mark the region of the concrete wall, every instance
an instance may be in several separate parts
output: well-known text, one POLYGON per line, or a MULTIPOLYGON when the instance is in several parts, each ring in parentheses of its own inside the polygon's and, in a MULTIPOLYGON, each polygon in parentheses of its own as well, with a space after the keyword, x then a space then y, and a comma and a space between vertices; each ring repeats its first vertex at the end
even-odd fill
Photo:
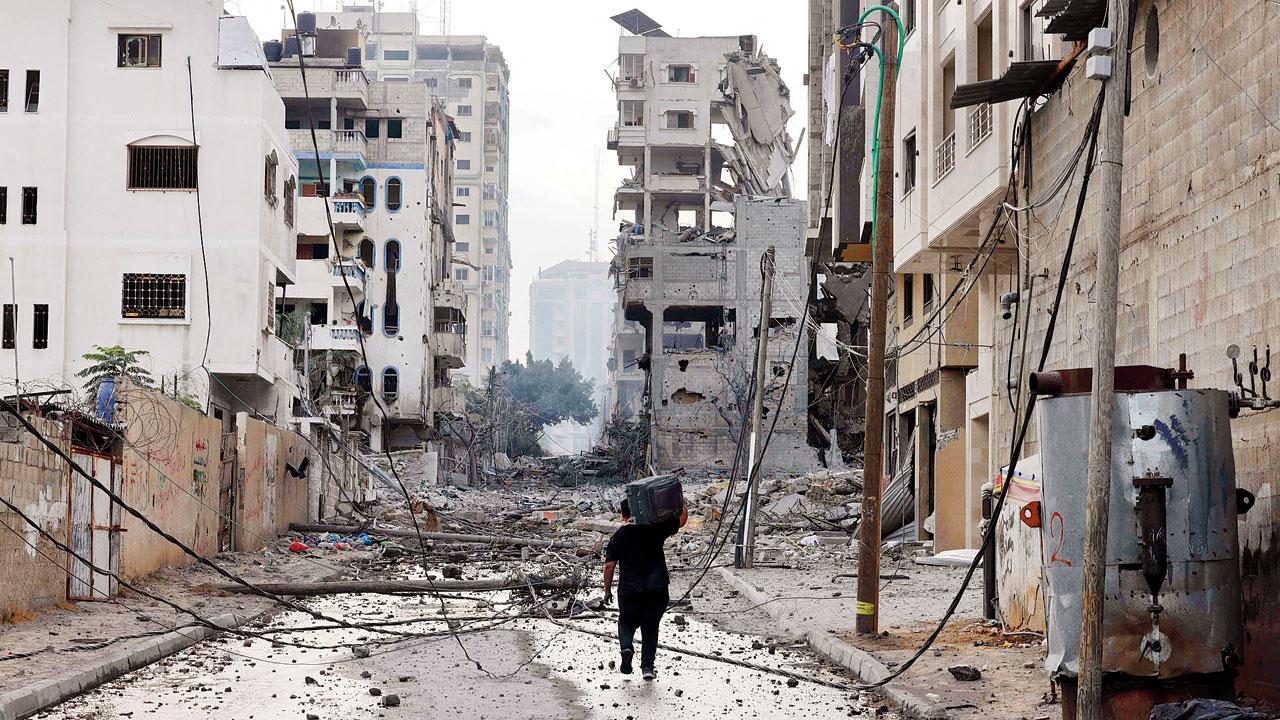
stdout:
POLYGON ((234 546, 236 550, 249 551, 264 547, 264 539, 272 539, 287 530, 290 523, 307 522, 309 505, 306 479, 293 477, 286 468, 286 464, 297 468, 306 456, 308 445, 300 436, 249 417, 245 412, 237 415, 237 452, 239 460, 239 475, 237 479, 235 516, 236 520, 234 546))
MULTIPOLYGON (((66 563, 66 554, 59 550, 16 514, 0 507, 0 522, 9 529, 0 528, 0 599, 0 623, 18 620, 26 613, 66 601, 67 577, 60 565, 66 563)), ((9 426, 0 426, 0 493, 48 532, 62 541, 66 540, 68 508, 68 474, 65 462, 26 433, 19 435, 9 430, 9 426)), ((68 450, 67 430, 62 424, 35 418, 29 418, 39 430, 68 450)))
MULTIPOLYGON (((220 422, 169 397, 151 390, 131 388, 121 393, 124 400, 122 416, 127 424, 121 469, 122 473, 121 494, 125 501, 165 530, 203 555, 212 556, 218 552, 220 450, 222 439, 220 422)), ((139 578, 164 567, 179 567, 192 564, 194 560, 126 512, 122 514, 121 554, 120 571, 127 578, 139 578)))
MULTIPOLYGON (((1118 305, 1117 363, 1174 366, 1179 352, 1188 353, 1194 387, 1229 388, 1232 366, 1223 349, 1232 342, 1249 349, 1280 342, 1280 318, 1273 300, 1280 275, 1280 194, 1280 130, 1273 126, 1280 91, 1273 68, 1280 62, 1280 35, 1274 32, 1277 7, 1264 3, 1214 4, 1199 0, 1183 6, 1156 1, 1161 48, 1147 73, 1149 42, 1133 52, 1133 99, 1124 152, 1123 228, 1118 305), (1189 22, 1213 13, 1213 23, 1189 22)), ((1272 440, 1280 431, 1280 413, 1265 413, 1232 421, 1238 485, 1255 493, 1259 502, 1240 522, 1245 664, 1239 687, 1253 695, 1280 701, 1280 538, 1280 504, 1275 503, 1280 447, 1272 440)), ((1094 267, 1099 200, 1095 184, 1088 200, 1047 367, 1089 367, 1093 357, 1094 267)), ((1062 90, 1032 117, 1035 187, 1046 187, 1080 137, 1098 89, 1078 65, 1062 90)), ((1031 267, 1056 273, 1064 252, 1069 222, 1064 222, 1032 246, 1031 267)), ((1036 286, 1029 347, 1039 351, 1052 299, 1052 282, 1036 286)), ((992 431, 1006 453, 1012 420, 999 380, 995 381, 992 431)), ((1136 46, 1140 46, 1150 1, 1138 5, 1136 46)), ((1007 353, 1007 334, 997 334, 996 359, 1007 353)), ((1038 453, 1034 442, 1023 453, 1038 453)))

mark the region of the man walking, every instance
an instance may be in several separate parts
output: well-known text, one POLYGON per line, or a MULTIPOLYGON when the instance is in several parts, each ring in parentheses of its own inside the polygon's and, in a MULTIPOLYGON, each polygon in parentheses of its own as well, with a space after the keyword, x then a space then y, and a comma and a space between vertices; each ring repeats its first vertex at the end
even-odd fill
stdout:
POLYGON ((618 585, 618 603, 619 609, 618 632, 621 649, 621 673, 632 673, 633 639, 638 627, 642 633, 641 667, 643 678, 648 681, 657 678, 654 666, 658 641, 658 627, 669 601, 669 578, 663 546, 665 540, 674 535, 686 524, 688 517, 687 505, 682 505, 680 515, 652 525, 637 525, 632 522, 629 504, 624 498, 620 508, 624 525, 615 532, 606 549, 604 572, 605 604, 611 602, 614 568, 621 562, 621 575, 618 585))

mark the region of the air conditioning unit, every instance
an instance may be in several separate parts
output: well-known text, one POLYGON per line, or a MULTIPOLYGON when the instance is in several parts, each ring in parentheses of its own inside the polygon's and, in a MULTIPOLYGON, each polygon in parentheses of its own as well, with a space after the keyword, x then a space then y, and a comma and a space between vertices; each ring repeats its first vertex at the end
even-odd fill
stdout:
POLYGON ((633 77, 629 79, 630 87, 634 89, 639 89, 643 88, 643 79, 639 77, 633 77))

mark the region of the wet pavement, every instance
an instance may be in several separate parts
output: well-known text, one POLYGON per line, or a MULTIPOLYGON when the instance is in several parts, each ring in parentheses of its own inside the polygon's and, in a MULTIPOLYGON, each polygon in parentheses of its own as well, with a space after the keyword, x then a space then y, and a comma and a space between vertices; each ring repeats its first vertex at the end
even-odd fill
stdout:
MULTIPOLYGON (((636 718, 796 718, 877 715, 877 706, 860 703, 856 693, 670 650, 659 650, 657 681, 617 672, 615 642, 579 630, 613 633, 613 622, 607 617, 581 617, 556 624, 544 618, 516 618, 489 629, 492 615, 507 610, 505 593, 487 593, 449 601, 447 613, 461 634, 400 640, 361 629, 296 632, 273 636, 314 645, 351 645, 336 649, 301 649, 228 635, 206 642, 69 701, 37 717, 64 720, 155 717, 180 719, 233 718, 290 718, 322 720, 357 718, 636 718)), ((675 610, 664 620, 662 641, 672 646, 842 684, 850 679, 824 666, 804 647, 771 645, 767 639, 733 633, 675 610)), ((308 606, 356 623, 415 621, 387 627, 399 632, 439 633, 444 630, 439 602, 433 598, 357 595, 309 600, 308 606)), ((286 613, 255 630, 276 630, 318 624, 300 613, 286 613)))

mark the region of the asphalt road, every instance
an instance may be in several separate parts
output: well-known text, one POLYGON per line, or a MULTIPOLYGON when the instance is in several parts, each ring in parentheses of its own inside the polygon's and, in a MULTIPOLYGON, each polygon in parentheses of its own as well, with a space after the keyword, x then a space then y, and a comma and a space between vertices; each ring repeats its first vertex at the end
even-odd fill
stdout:
MULTIPOLYGON (((300 649, 232 636, 208 641, 36 716, 42 718, 101 720, 149 717, 183 719, 282 718, 344 720, 355 718, 465 718, 515 720, 539 718, 654 718, 688 720, 703 718, 799 718, 875 715, 876 707, 862 704, 855 693, 677 652, 659 651, 657 681, 645 682, 637 673, 625 677, 610 665, 617 660, 616 645, 609 640, 562 627, 543 619, 519 619, 490 630, 450 636, 380 644, 372 641, 396 639, 362 630, 309 631, 277 636, 316 645, 355 644, 369 651, 300 649)), ((703 620, 670 613, 663 624, 663 643, 840 683, 849 679, 821 665, 807 649, 734 633, 703 620)), ((433 618, 424 622, 394 627, 400 632, 442 630, 437 600, 365 595, 313 600, 313 606, 356 622, 433 618)), ((468 601, 450 601, 451 617, 489 615, 491 608, 468 601)), ((313 619, 292 612, 272 620, 270 629, 316 624, 313 619)), ((575 627, 612 632, 609 619, 576 619, 575 627)), ((502 598, 491 595, 487 599, 500 611, 502 598)))

